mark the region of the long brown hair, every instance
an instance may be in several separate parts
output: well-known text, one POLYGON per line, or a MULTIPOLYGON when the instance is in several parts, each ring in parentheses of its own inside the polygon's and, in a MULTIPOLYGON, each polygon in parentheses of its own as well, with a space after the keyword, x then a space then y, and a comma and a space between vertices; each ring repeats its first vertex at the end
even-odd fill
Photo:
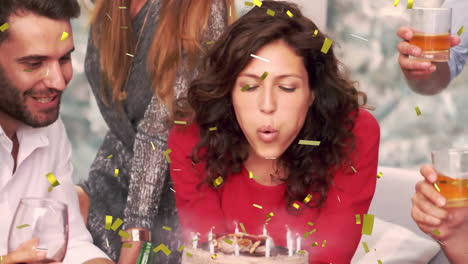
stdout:
MULTIPOLYGON (((157 97, 171 110, 173 99, 173 85, 176 75, 176 68, 183 54, 187 54, 190 68, 194 66, 201 47, 199 43, 204 29, 206 28, 213 0, 161 0, 160 19, 148 54, 148 71, 151 77, 152 86, 157 97)), ((111 87, 111 99, 116 103, 126 98, 123 89, 131 64, 132 57, 119 54, 134 54, 136 42, 132 26, 130 12, 124 11, 120 7, 130 7, 131 0, 97 0, 91 18, 93 42, 100 52, 101 89, 104 102, 108 102, 109 95, 106 86, 111 87), (128 30, 122 30, 119 26, 127 26, 128 30), (112 22, 108 17, 112 17, 112 22)), ((234 7, 233 0, 222 0, 228 9, 234 7)), ((235 16, 227 16, 229 25, 233 20, 235 16)))
POLYGON ((357 91, 354 84, 340 68, 342 66, 335 56, 332 47, 326 55, 320 51, 326 37, 313 22, 303 16, 295 4, 277 1, 263 1, 262 7, 255 7, 229 27, 214 45, 205 59, 202 73, 191 83, 186 100, 182 99, 178 100, 176 114, 186 118, 192 117, 200 132, 200 141, 193 150, 191 157, 193 162, 205 162, 206 172, 204 183, 212 185, 213 181, 220 176, 226 181, 230 173, 239 172, 248 157, 248 143, 236 119, 232 101, 232 91, 238 75, 251 61, 249 54, 253 54, 267 44, 282 39, 301 56, 308 73, 309 87, 317 96, 309 109, 303 126, 294 142, 304 139, 316 139, 321 141, 320 149, 292 143, 278 160, 278 165, 284 168, 287 174, 285 181, 287 185, 286 199, 289 210, 294 201, 302 201, 310 192, 314 193, 314 202, 309 206, 320 207, 324 202, 335 171, 342 166, 349 168, 353 161, 349 157, 355 147, 355 137, 352 131, 360 106, 366 104, 366 97, 364 93, 357 91), (271 16, 266 13, 267 9, 275 10, 275 16, 271 16), (209 132, 209 128, 217 126, 216 132, 209 132), (292 19, 285 13, 289 10, 293 15, 292 19))

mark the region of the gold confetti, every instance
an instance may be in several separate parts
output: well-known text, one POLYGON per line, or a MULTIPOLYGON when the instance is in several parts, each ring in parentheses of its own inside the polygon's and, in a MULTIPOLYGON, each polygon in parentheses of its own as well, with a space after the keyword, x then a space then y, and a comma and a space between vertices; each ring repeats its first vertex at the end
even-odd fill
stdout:
POLYGON ((435 182, 434 185, 435 189, 439 192, 441 191, 439 187, 435 182))
POLYGON ((314 29, 313 37, 316 37, 318 33, 318 32, 317 28, 315 31, 314 29))
POLYGON ((359 214, 357 214, 355 215, 356 223, 357 224, 361 224, 361 218, 359 214))
POLYGON ((193 255, 191 253, 187 252, 186 254, 188 257, 192 257, 193 255))
POLYGON ((233 242, 231 242, 233 241, 227 238, 223 240, 225 241, 223 242, 225 242, 230 245, 232 245, 233 242))
POLYGON ((263 207, 261 205, 253 204, 254 207, 261 209, 263 209, 263 207))
POLYGON ((223 179, 220 175, 213 183, 214 186, 217 187, 223 183, 223 179))
POLYGON ((168 163, 171 163, 171 158, 170 160, 169 154, 173 151, 170 149, 166 149, 168 150, 164 151, 163 155, 164 155, 168 163))
POLYGON ((130 243, 124 243, 123 242, 122 247, 127 248, 131 248, 132 246, 132 244, 130 243))
POLYGON ((260 78, 261 81, 262 79, 262 81, 268 76, 268 72, 264 72, 260 78))
POLYGON ((109 155, 108 155, 106 159, 110 159, 114 156, 111 154, 109 155))
POLYGON ((209 128, 209 131, 216 131, 217 129, 217 127, 213 127, 209 128))
POLYGON ((246 85, 242 87, 241 91, 243 92, 247 91, 250 87, 247 83, 246 85))
POLYGON ((128 29, 128 26, 122 26, 119 28, 126 30, 128 29))
POLYGON ((253 0, 253 3, 259 7, 263 6, 262 5, 262 2, 258 0, 253 0))
POLYGON ((383 175, 382 171, 381 173, 380 171, 377 175, 377 178, 380 179, 383 175))
POLYGON ((421 111, 419 107, 417 107, 419 106, 415 107, 415 109, 417 116, 420 116, 421 115, 421 111))
POLYGON ((22 71, 27 72, 32 72, 34 70, 30 69, 25 69, 22 71))
POLYGON ((135 56, 129 53, 126 53, 126 55, 130 57, 134 57, 135 56))
POLYGON ((29 224, 25 224, 23 225, 17 226, 16 228, 18 229, 22 229, 26 227, 27 227, 31 226, 29 224))
POLYGON ((327 240, 324 240, 322 244, 322 247, 325 247, 327 240))
POLYGON ((114 232, 115 231, 123 224, 123 221, 119 218, 117 218, 115 222, 112 224, 111 228, 114 232))
POLYGON ((175 120, 174 123, 177 124, 183 125, 187 125, 187 121, 181 121, 175 120))
POLYGON ((295 209, 299 209, 300 207, 301 206, 296 203, 292 203, 294 204, 292 205, 295 209))
POLYGON ((112 20, 112 18, 111 17, 107 12, 106 15, 110 20, 111 22, 112 20))
POLYGON ((291 17, 291 18, 295 16, 288 10, 287 10, 286 14, 290 17, 291 17))
POLYGON ((178 252, 182 252, 185 247, 184 245, 181 245, 178 250, 178 252))
POLYGON ((258 179, 258 177, 254 176, 252 171, 249 171, 249 178, 254 179, 258 179))
POLYGON ((317 241, 316 243, 315 241, 312 245, 312 247, 314 247, 318 245, 317 241))
POLYGON ((155 146, 153 142, 150 142, 153 150, 155 150, 155 146))
POLYGON ((106 230, 110 230, 112 225, 112 221, 113 217, 108 215, 106 215, 105 218, 105 228, 106 230))
POLYGON ((399 3, 400 0, 394 0, 393 6, 396 7, 399 3))
POLYGON ((273 217, 274 215, 273 211, 272 213, 271 211, 268 215, 269 217, 273 217))
POLYGON ((253 6, 254 5, 253 2, 247 2, 247 0, 244 4, 246 5, 244 6, 253 6))
POLYGON ((407 9, 412 9, 414 0, 408 0, 407 5, 407 9))
POLYGON ((271 62, 269 60, 253 54, 250 54, 250 56, 261 60, 267 62, 271 62))
POLYGON ((307 232, 307 230, 304 234, 304 238, 307 239, 309 235, 317 231, 315 230, 317 229, 313 229, 313 230, 307 232))
POLYGON ((309 194, 305 197, 307 198, 304 198, 303 203, 307 204, 308 202, 309 204, 310 199, 311 201, 312 196, 313 195, 309 194))
POLYGON ((51 192, 53 189, 54 188, 60 185, 60 184, 57 179, 54 175, 53 173, 48 173, 46 176, 51 185, 48 189, 48 192, 51 192))
POLYGON ((246 234, 247 234, 246 230, 243 224, 244 223, 241 223, 239 224, 241 228, 243 233, 246 234))
POLYGON ((117 8, 122 9, 127 9, 127 6, 120 6, 117 8))
POLYGON ((460 36, 461 36, 462 33, 463 35, 464 30, 464 26, 460 26, 462 27, 458 30, 457 35, 460 36))
POLYGON ((320 141, 306 140, 299 140, 299 143, 298 144, 302 145, 306 145, 319 146, 320 145, 320 141))
POLYGON ((169 231, 172 231, 172 228, 167 226, 163 226, 162 229, 169 231))
POLYGON ((383 264, 381 260, 377 260, 377 263, 379 264, 383 264))
POLYGON ((213 259, 214 259, 218 256, 215 254, 214 254, 210 257, 213 259))
POLYGON ((63 41, 67 39, 69 35, 67 32, 63 32, 61 37, 61 41, 63 41))
POLYGON ((333 42, 333 41, 327 38, 326 37, 322 46, 321 51, 322 53, 327 54, 333 42))
POLYGON ((118 177, 119 173, 119 169, 115 169, 114 172, 114 177, 118 177))
POLYGON ((307 224, 311 226, 315 225, 314 224, 313 222, 308 222, 307 224))
POLYGON ((118 235, 125 239, 129 239, 130 238, 130 234, 122 230, 119 230, 118 235))
POLYGON ((370 214, 364 214, 364 216, 362 228, 362 234, 371 235, 373 230, 374 219, 374 215, 370 214))
POLYGON ((438 229, 434 229, 432 232, 434 235, 439 236, 440 236, 440 231, 438 229))
POLYGON ((352 165, 351 168, 355 174, 356 172, 357 174, 357 171, 352 165))
POLYGON ((275 16, 275 11, 270 9, 267 9, 266 13, 271 16, 275 16))
POLYGON ((167 247, 166 245, 161 243, 161 244, 157 246, 157 247, 153 249, 153 252, 156 253, 160 251, 161 251, 167 256, 169 256, 170 255, 172 251, 168 248, 167 247))
POLYGON ((362 242, 362 246, 363 246, 366 254, 367 252, 368 254, 369 250, 368 246, 366 242, 362 242))
POLYGON ((8 23, 5 23, 0 26, 0 31, 3 32, 5 31, 10 27, 8 23))
POLYGON ((207 45, 211 45, 214 44, 214 41, 207 41, 206 43, 207 45))
POLYGON ((106 244, 108 248, 110 247, 109 244, 107 237, 106 239, 106 244))

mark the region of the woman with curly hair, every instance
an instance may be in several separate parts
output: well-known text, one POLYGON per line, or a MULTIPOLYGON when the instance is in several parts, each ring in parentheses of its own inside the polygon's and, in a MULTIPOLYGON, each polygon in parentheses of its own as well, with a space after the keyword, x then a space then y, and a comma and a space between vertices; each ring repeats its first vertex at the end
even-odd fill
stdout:
POLYGON ((263 1, 262 7, 255 7, 229 27, 221 36, 205 58, 203 72, 191 83, 186 100, 177 100, 177 116, 189 122, 187 126, 178 126, 172 129, 168 141, 171 175, 174 183, 178 213, 186 242, 191 241, 191 232, 198 232, 202 241, 214 226, 214 233, 232 233, 241 222, 247 233, 261 234, 265 223, 275 245, 286 246, 286 227, 303 239, 302 248, 309 252, 310 263, 350 263, 360 239, 362 226, 356 224, 355 215, 366 214, 375 190, 380 133, 378 124, 372 115, 363 109, 367 99, 343 73, 332 49, 326 53, 321 51, 326 36, 318 30, 314 23, 302 15, 296 6, 287 2, 263 1), (275 12, 274 16, 265 13, 269 9, 275 12))

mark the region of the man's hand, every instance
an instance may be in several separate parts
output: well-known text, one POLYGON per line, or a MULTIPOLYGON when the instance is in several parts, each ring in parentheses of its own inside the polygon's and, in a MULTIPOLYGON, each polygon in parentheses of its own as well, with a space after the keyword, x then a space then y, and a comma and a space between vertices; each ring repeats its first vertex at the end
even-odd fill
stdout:
POLYGON ((142 246, 143 245, 143 241, 136 241, 132 242, 125 242, 132 245, 132 247, 128 248, 121 247, 120 256, 118 263, 119 264, 136 263, 142 246))
MULTIPOLYGON (((400 27, 397 32, 397 35, 403 40, 398 44, 399 58, 399 63, 402 70, 407 80, 416 80, 427 79, 430 75, 436 71, 436 64, 432 63, 428 61, 418 61, 418 60, 409 58, 409 55, 416 57, 421 56, 422 50, 417 46, 409 44, 414 35, 414 31, 408 27, 400 27)), ((451 47, 455 46, 459 44, 461 40, 458 36, 451 36, 451 47)))
MULTIPOLYGON (((3 262, 0 264, 7 264, 28 263, 40 263, 40 261, 46 258, 48 252, 41 250, 37 250, 36 248, 39 243, 39 239, 35 238, 24 243, 20 245, 20 247, 14 251, 10 252, 5 256, 3 258, 3 262)), ((61 264, 57 262, 55 262, 50 264, 61 264)))
POLYGON ((420 229, 431 236, 438 241, 441 242, 442 248, 452 263, 460 263, 468 258, 468 207, 454 208, 443 208, 446 204, 446 200, 435 188, 433 184, 437 181, 437 174, 433 167, 429 165, 425 165, 419 170, 425 179, 416 184, 416 192, 412 198, 413 205, 412 208, 412 217, 420 229))

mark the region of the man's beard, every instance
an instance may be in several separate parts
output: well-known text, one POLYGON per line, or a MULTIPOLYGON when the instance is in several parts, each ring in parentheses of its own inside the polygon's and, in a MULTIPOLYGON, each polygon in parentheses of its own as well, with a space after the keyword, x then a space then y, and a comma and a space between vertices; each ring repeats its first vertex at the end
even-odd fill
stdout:
POLYGON ((48 126, 56 121, 59 114, 60 100, 61 92, 55 89, 48 88, 46 92, 41 92, 41 94, 48 93, 56 93, 59 101, 56 107, 40 112, 43 114, 48 114, 47 118, 40 118, 28 109, 26 105, 26 95, 33 93, 32 89, 25 91, 22 97, 19 89, 14 86, 8 79, 2 67, 0 65, 0 111, 17 120, 25 124, 35 128, 48 126))

